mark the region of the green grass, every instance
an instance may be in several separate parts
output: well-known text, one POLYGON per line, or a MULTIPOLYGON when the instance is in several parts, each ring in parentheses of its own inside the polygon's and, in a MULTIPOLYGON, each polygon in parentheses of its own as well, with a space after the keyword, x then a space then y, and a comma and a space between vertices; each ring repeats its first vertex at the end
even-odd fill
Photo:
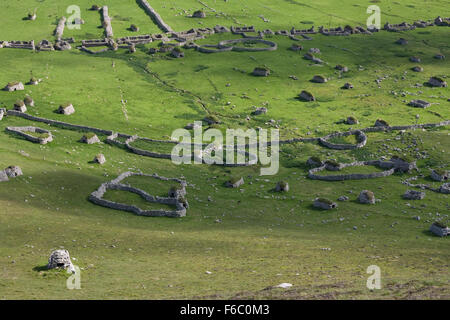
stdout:
MULTIPOLYGON (((83 134, 9 116, 0 121, 0 169, 19 164, 25 175, 0 184, 0 299, 87 299, 252 298, 319 299, 346 298, 369 299, 448 298, 448 238, 437 238, 428 231, 431 224, 446 214, 448 195, 426 191, 426 197, 418 203, 402 199, 407 187, 400 182, 416 173, 367 180, 330 182, 308 180, 305 162, 311 155, 344 163, 396 156, 415 157, 424 150, 428 157, 416 161, 420 171, 428 177, 430 168, 448 168, 449 127, 422 131, 368 133, 368 143, 363 149, 338 151, 327 149, 316 143, 298 143, 281 146, 280 169, 276 176, 259 176, 259 166, 236 168, 202 165, 174 165, 168 160, 142 157, 115 146, 102 143, 89 145, 78 142, 83 134), (129 170, 187 179, 188 216, 178 219, 143 217, 94 205, 86 198, 102 184, 129 170), (81 290, 66 290, 64 274, 42 270, 52 249, 66 247, 82 269, 81 290), (5 132, 6 126, 39 126, 51 131, 55 141, 47 145, 32 144, 5 132), (382 289, 371 292, 366 287, 366 268, 374 263, 382 269, 382 289), (332 211, 317 211, 311 206, 316 197, 335 201, 344 194, 351 199, 332 211), (356 198, 361 190, 372 190, 379 202, 372 206, 359 205, 356 198), (243 177, 246 183, 239 189, 226 188, 223 183, 232 177, 243 177), (273 194, 273 189, 280 180, 289 183, 289 195, 273 194), (293 283, 292 291, 262 290, 283 282, 293 283), (89 162, 101 152, 108 160, 102 167, 89 162)), ((438 52, 450 57, 448 28, 434 27, 400 34, 381 32, 372 36, 332 37, 314 35, 312 41, 303 41, 304 51, 320 47, 325 64, 317 67, 288 49, 295 41, 276 35, 269 39, 279 44, 276 52, 227 52, 207 55, 190 49, 182 60, 168 58, 166 54, 148 55, 148 48, 157 44, 138 46, 135 55, 124 49, 93 55, 74 50, 62 52, 36 52, 14 49, 0 49, 0 87, 12 81, 26 82, 31 75, 42 80, 38 86, 26 86, 23 92, 0 91, 0 107, 11 108, 15 101, 30 94, 37 105, 28 114, 155 139, 169 139, 174 130, 213 115, 221 121, 219 128, 272 128, 271 119, 276 120, 282 139, 296 137, 318 137, 350 128, 340 121, 352 115, 360 121, 356 128, 372 127, 376 119, 384 119, 392 125, 439 122, 450 118, 448 88, 413 87, 433 76, 443 77, 450 73, 449 63, 432 58, 438 52), (69 117, 53 112, 60 105, 69 99, 78 111, 69 117), (409 108, 405 101, 421 97, 434 104, 428 109, 409 108), (412 67, 409 56, 420 56, 423 73, 404 72, 412 67), (318 100, 310 103, 295 99, 303 89, 313 93, 318 100), (250 76, 258 65, 271 69, 271 76, 262 78, 250 76), (316 84, 309 81, 317 73, 332 79, 325 84, 316 84), (256 107, 267 107, 269 113, 245 119, 256 107), (339 63, 350 68, 341 78, 333 67, 339 63), (394 43, 401 36, 410 41, 402 48, 394 43), (345 81, 354 84, 354 90, 340 90, 345 81), (379 88, 374 79, 388 75, 379 88)), ((292 0, 202 1, 217 11, 217 15, 194 0, 151 0, 151 4, 175 30, 221 25, 253 25, 257 28, 286 29, 325 25, 363 24, 367 20, 366 7, 373 2, 292 0), (192 19, 186 16, 199 9, 206 11, 207 19, 192 19), (260 13, 271 22, 263 23, 260 13)), ((58 20, 73 1, 25 0, 1 4, 3 17, 0 40, 50 40, 58 20), (37 7, 37 21, 21 20, 37 7)), ((160 32, 134 0, 109 0, 108 4, 115 36, 136 35, 126 29, 132 24, 139 26, 139 34, 160 32)), ((442 1, 381 2, 383 22, 395 23, 442 16, 442 1)), ((74 36, 77 41, 103 37, 99 12, 87 11, 93 2, 81 0, 82 17, 86 22, 80 30, 65 30, 64 37, 74 36)), ((153 195, 166 196, 172 184, 145 177, 129 177, 125 181, 153 195)), ((107 191, 107 198, 146 208, 155 208, 132 193, 107 191)), ((150 151, 170 151, 172 146, 138 140, 132 144, 150 151)), ((240 37, 223 33, 200 40, 198 44, 216 44, 222 40, 240 37)), ((371 167, 353 167, 329 174, 379 170, 371 167)), ((423 178, 417 182, 441 184, 423 178)))

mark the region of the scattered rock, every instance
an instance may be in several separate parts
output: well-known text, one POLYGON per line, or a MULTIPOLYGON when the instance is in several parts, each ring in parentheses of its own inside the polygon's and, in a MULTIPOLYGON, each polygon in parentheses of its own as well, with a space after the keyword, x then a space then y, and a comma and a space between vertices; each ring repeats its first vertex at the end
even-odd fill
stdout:
POLYGON ((315 98, 310 92, 304 90, 299 94, 298 98, 303 101, 307 101, 308 102, 317 100, 315 98))
POLYGON ((314 201, 313 205, 314 207, 326 210, 334 209, 337 208, 337 204, 330 200, 323 198, 316 198, 314 201))
POLYGON ((67 104, 60 105, 57 111, 57 113, 66 115, 70 115, 74 113, 76 111, 71 103, 65 103, 67 104))
POLYGON ((4 91, 10 91, 8 92, 24 90, 24 86, 22 82, 10 82, 4 87, 4 91))
POLYGON ((95 156, 93 160, 94 163, 103 164, 106 162, 106 159, 104 155, 103 154, 99 154, 95 156))
POLYGON ((69 252, 68 251, 64 249, 65 250, 59 249, 61 250, 56 250, 52 252, 49 258, 47 268, 49 269, 60 268, 67 269, 72 272, 75 270, 70 258, 69 252))
POLYGON ((368 190, 362 190, 358 197, 358 201, 363 204, 375 204, 375 202, 376 200, 373 192, 368 190))
POLYGON ((275 190, 277 192, 288 192, 289 190, 289 186, 288 182, 284 181, 281 181, 277 183, 275 190))
POLYGON ((412 190, 407 190, 403 196, 404 199, 409 200, 422 200, 425 196, 425 192, 418 191, 412 190))

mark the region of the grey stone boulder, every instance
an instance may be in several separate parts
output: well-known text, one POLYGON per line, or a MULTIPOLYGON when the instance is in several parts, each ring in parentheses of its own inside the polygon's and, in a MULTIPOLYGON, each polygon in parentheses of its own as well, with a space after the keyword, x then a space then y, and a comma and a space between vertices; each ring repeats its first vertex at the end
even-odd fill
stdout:
POLYGON ((349 197, 345 196, 340 196, 338 199, 338 201, 348 201, 349 199, 349 197))
POLYGON ((104 155, 103 154, 99 154, 95 156, 93 160, 94 163, 103 164, 106 162, 106 159, 104 155))
POLYGON ((168 196, 170 198, 182 198, 186 196, 186 190, 184 186, 180 184, 180 185, 173 186, 169 189, 168 196))
POLYGON ((408 44, 408 40, 404 39, 405 38, 401 38, 397 40, 396 43, 397 44, 402 45, 406 45, 408 44))
POLYGON ((308 159, 306 163, 309 167, 320 167, 324 164, 323 163, 319 157, 314 156, 309 158, 308 159))
POLYGON ((252 112, 252 115, 257 115, 266 114, 267 112, 267 108, 263 107, 260 107, 256 108, 256 110, 252 112))
POLYGON ((278 192, 288 192, 289 190, 289 186, 288 182, 284 181, 279 181, 281 182, 278 182, 275 188, 275 191, 278 192))
POLYGON ((4 171, 6 175, 10 178, 13 178, 24 175, 23 174, 21 168, 18 166, 8 166, 4 171))
POLYGON ((409 200, 422 200, 425 196, 425 192, 418 191, 414 190, 407 190, 403 196, 404 199, 409 200))
POLYGON ((15 102, 13 107, 14 109, 14 110, 24 113, 27 111, 26 105, 25 105, 24 101, 20 100, 19 100, 15 102))
POLYGON ((193 19, 194 18, 206 18, 206 14, 205 12, 201 10, 198 10, 196 11, 192 14, 193 19))
POLYGON ((354 118, 356 117, 350 116, 346 119, 345 123, 349 125, 354 125, 359 123, 358 119, 354 118))
POLYGON ((423 72, 424 70, 424 68, 420 66, 416 66, 412 68, 412 71, 417 72, 423 72))
POLYGON ((423 100, 418 99, 416 100, 411 100, 408 105, 409 105, 413 107, 422 108, 426 108, 431 106, 431 103, 428 102, 423 100))
POLYGON ((5 115, 6 114, 5 109, 1 108, 0 109, 0 122, 2 120, 5 115))
POLYGON ((325 168, 326 170, 331 171, 338 171, 342 169, 342 164, 337 162, 338 161, 331 160, 327 160, 324 162, 325 168))
POLYGON ((348 83, 345 83, 342 87, 342 89, 347 89, 345 90, 352 89, 354 88, 353 84, 346 82, 348 83))
POLYGON ((74 113, 76 111, 71 103, 67 103, 63 105, 60 105, 57 111, 57 113, 66 115, 70 115, 74 113))
POLYGON ((406 172, 410 172, 415 169, 417 169, 416 161, 403 157, 398 156, 394 156, 392 157, 391 157, 390 161, 394 163, 394 167, 397 172, 401 172, 405 173, 406 172))
POLYGON ((443 186, 442 184, 438 190, 441 193, 446 194, 450 194, 450 183, 444 183, 443 186))
POLYGON ((242 185, 244 184, 244 180, 241 176, 240 178, 233 178, 228 181, 226 181, 225 186, 231 188, 237 188, 242 185))
POLYGON ((439 222, 434 222, 430 227, 430 232, 431 232, 436 235, 441 237, 448 236, 450 233, 450 229, 445 225, 439 222))
POLYGON ((54 269, 59 268, 66 269, 72 272, 74 271, 74 267, 71 261, 69 252, 66 250, 56 250, 51 253, 51 254, 48 261, 47 268, 50 269, 54 269))
POLYGON ((100 143, 100 141, 96 134, 86 134, 82 136, 81 141, 82 143, 91 144, 100 143))
POLYGON ((409 60, 412 62, 419 63, 421 62, 421 59, 420 58, 416 56, 411 56, 409 60))
POLYGON ((329 80, 327 78, 321 75, 315 75, 312 79, 311 81, 315 83, 325 83, 329 80))
POLYGON ((4 87, 4 91, 10 91, 8 92, 24 90, 24 86, 22 82, 10 82, 4 87))
POLYGON ((312 101, 315 101, 315 97, 309 92, 304 90, 299 94, 298 98, 302 101, 306 101, 308 102, 312 101))
POLYGON ((365 190, 361 191, 358 197, 358 201, 363 204, 375 204, 375 202, 376 200, 373 192, 368 190, 365 190))
POLYGON ((429 85, 433 87, 447 87, 447 82, 445 81, 441 78, 433 76, 432 78, 431 76, 428 82, 428 86, 429 85))
POLYGON ((259 76, 266 77, 269 75, 270 75, 270 70, 267 68, 261 67, 257 67, 253 70, 252 74, 255 76, 259 76))
POLYGON ((336 65, 335 68, 335 69, 344 73, 348 72, 349 71, 348 67, 338 64, 340 65, 336 65))
POLYGON ((436 181, 446 181, 449 179, 449 175, 448 171, 439 169, 433 169, 431 173, 431 178, 436 181))
POLYGON ((374 126, 377 127, 388 127, 389 125, 386 121, 381 119, 377 119, 375 122, 374 126))
POLYGON ((337 208, 337 204, 334 202, 330 200, 322 198, 316 198, 313 203, 313 206, 320 209, 329 210, 337 208))

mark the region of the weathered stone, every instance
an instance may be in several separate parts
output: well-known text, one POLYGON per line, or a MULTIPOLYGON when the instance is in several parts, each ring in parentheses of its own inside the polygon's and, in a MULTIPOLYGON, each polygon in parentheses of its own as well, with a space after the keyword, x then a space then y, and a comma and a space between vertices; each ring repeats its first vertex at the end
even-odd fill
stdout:
POLYGON ((431 173, 431 178, 436 181, 446 181, 449 179, 449 175, 448 171, 439 169, 440 170, 434 169, 431 173))
POLYGON ((334 209, 337 208, 337 204, 330 200, 322 198, 316 198, 313 203, 313 205, 314 207, 326 210, 334 209))
POLYGON ((275 188, 275 191, 278 192, 288 192, 289 190, 289 186, 288 182, 284 181, 279 181, 281 182, 278 182, 275 188))
POLYGON ((103 164, 106 162, 106 159, 104 155, 102 154, 98 154, 98 156, 97 154, 93 160, 94 163, 103 164))
POLYGON ((22 176, 23 174, 21 168, 18 166, 8 166, 4 171, 9 178, 14 178, 18 176, 22 176))
POLYGON ((350 116, 346 119, 345 123, 349 125, 354 125, 359 123, 358 119, 354 118, 356 117, 350 116))
POLYGON ((388 127, 389 125, 386 121, 381 119, 377 119, 374 125, 376 127, 388 127))
POLYGON ((238 188, 240 186, 244 184, 244 179, 242 177, 238 178, 240 179, 234 178, 230 180, 225 183, 225 186, 231 188, 238 188))
POLYGON ((315 97, 309 92, 304 90, 299 94, 299 97, 298 97, 300 100, 309 102, 310 101, 315 101, 315 97))
POLYGON ((171 52, 172 57, 177 58, 182 58, 186 55, 185 54, 180 48, 176 47, 177 48, 174 48, 171 52))
POLYGON ((411 100, 409 103, 410 106, 421 108, 426 108, 431 106, 431 103, 427 102, 428 101, 421 100, 417 99, 419 100, 411 100))
POLYGON ((74 113, 75 111, 75 110, 72 104, 70 103, 67 104, 59 106, 58 110, 57 111, 59 114, 70 115, 74 113))
POLYGON ((138 32, 139 31, 139 27, 133 24, 131 24, 129 28, 130 30, 130 31, 134 32, 138 32))
POLYGON ((408 44, 408 40, 404 39, 405 38, 401 38, 397 40, 396 43, 397 44, 402 45, 406 45, 408 44))
POLYGON ((373 192, 368 190, 362 190, 358 197, 358 201, 363 204, 375 204, 375 197, 373 192))
POLYGON ((206 18, 206 14, 205 12, 201 10, 198 10, 196 11, 192 14, 193 19, 194 18, 206 18))
POLYGON ((255 76, 261 76, 265 77, 269 75, 270 75, 270 70, 266 68, 262 67, 257 67, 253 70, 252 74, 255 76))
POLYGON ((315 83, 325 83, 329 80, 328 79, 321 75, 315 75, 311 81, 315 83))
POLYGON ((14 109, 15 110, 23 113, 27 111, 27 109, 25 103, 21 100, 19 100, 15 102, 13 107, 14 109))
POLYGON ((422 200, 425 196, 425 192, 418 191, 412 190, 407 190, 403 196, 404 199, 411 200, 422 200))
POLYGON ((423 72, 424 70, 424 68, 420 66, 416 66, 412 68, 412 71, 417 72, 423 72))
POLYGON ((443 183, 445 184, 441 185, 438 191, 441 193, 446 194, 450 194, 450 183, 443 183))
POLYGON ((81 142, 85 143, 90 144, 100 143, 100 141, 96 134, 92 134, 88 135, 83 135, 82 139, 81 137, 81 142))
POLYGON ((420 63, 421 61, 421 59, 420 58, 416 56, 411 56, 409 60, 412 62, 420 63))
POLYGON ((34 106, 34 101, 30 96, 26 96, 24 100, 24 104, 27 106, 34 106))
POLYGON ((430 231, 434 234, 441 237, 446 236, 447 236, 450 234, 450 230, 447 226, 442 224, 443 223, 435 222, 430 226, 430 231))
POLYGON ((444 60, 445 58, 446 57, 442 54, 437 54, 433 57, 436 59, 440 60, 444 60))
POLYGON ((349 197, 345 196, 340 196, 338 199, 338 201, 348 201, 349 199, 349 197))
POLYGON ((348 67, 347 67, 343 65, 337 65, 336 64, 335 69, 340 71, 344 73, 348 72, 349 71, 348 67))
POLYGON ((347 82, 348 83, 345 83, 342 87, 342 89, 353 89, 354 87, 352 84, 347 82))
POLYGON ((13 91, 17 91, 24 90, 24 86, 22 82, 10 82, 4 87, 4 91, 9 91, 9 92, 13 91))
POLYGON ((428 82, 429 85, 433 87, 447 87, 447 82, 442 79, 443 78, 435 77, 431 77, 428 82))
POLYGON ((306 164, 311 167, 320 167, 324 164, 323 163, 320 159, 320 158, 314 156, 309 158, 308 159, 306 163, 306 164))
POLYGON ((49 258, 47 268, 49 269, 53 269, 57 268, 68 269, 71 273, 75 270, 73 265, 71 261, 69 252, 66 250, 56 250, 51 253, 51 254, 49 258))
POLYGON ((266 114, 267 112, 267 108, 263 107, 260 107, 256 108, 256 110, 252 112, 252 115, 257 115, 266 114))
POLYGON ((293 51, 299 51, 303 50, 303 46, 302 46, 298 44, 292 44, 292 45, 289 49, 293 51))

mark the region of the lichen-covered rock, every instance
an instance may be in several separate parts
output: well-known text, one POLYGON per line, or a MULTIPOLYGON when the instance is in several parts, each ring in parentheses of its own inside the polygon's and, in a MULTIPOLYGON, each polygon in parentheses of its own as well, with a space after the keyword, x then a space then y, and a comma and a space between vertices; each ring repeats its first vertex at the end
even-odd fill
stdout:
POLYGON ((47 268, 50 269, 60 268, 67 269, 72 272, 74 271, 74 267, 71 261, 69 252, 66 250, 56 250, 51 253, 51 254, 49 258, 47 268))
POLYGON ((431 76, 428 82, 428 86, 429 85, 433 87, 447 87, 447 82, 445 81, 441 78, 433 76, 432 78, 431 76))
POLYGON ((358 201, 363 204, 375 204, 375 202, 376 200, 373 192, 368 190, 365 190, 361 191, 358 197, 358 201))
POLYGON ((392 157, 391 157, 390 161, 394 163, 394 167, 397 172, 409 172, 415 169, 417 169, 416 161, 413 160, 406 157, 398 156, 394 156, 392 157))
POLYGON ((354 125, 359 123, 358 119, 354 118, 356 117, 350 116, 346 119, 345 123, 349 125, 354 125))
POLYGON ((173 198, 184 198, 186 194, 186 190, 184 186, 180 184, 178 185, 173 186, 169 189, 168 196, 168 197, 173 198))
POLYGON ((71 103, 67 103, 63 105, 60 105, 57 111, 59 114, 70 115, 74 113, 76 111, 71 103))
POLYGON ((81 142, 85 143, 90 144, 100 143, 100 141, 96 134, 90 133, 92 134, 86 134, 81 138, 81 142))
POLYGON ((194 18, 206 18, 206 14, 205 12, 201 10, 198 10, 196 11, 192 14, 193 19, 194 18))
POLYGON ((236 178, 232 178, 224 184, 226 185, 224 186, 231 188, 237 188, 242 185, 244 184, 244 180, 241 176, 240 178, 234 177, 236 178))
POLYGON ((315 156, 308 158, 307 162, 305 163, 310 167, 320 167, 324 164, 323 163, 319 157, 315 156))
POLYGON ((8 92, 24 90, 24 86, 22 82, 9 82, 4 88, 5 91, 10 91, 8 92))
POLYGON ((175 47, 171 52, 171 56, 175 58, 181 58, 185 57, 185 53, 178 47, 175 47))
POLYGON ((256 110, 252 112, 252 115, 257 115, 266 114, 267 112, 267 108, 263 107, 259 107, 255 109, 256 110))
POLYGON ((313 205, 314 207, 326 210, 329 210, 337 208, 337 204, 330 200, 322 198, 316 198, 313 203, 313 205))
POLYGON ((440 169, 433 169, 431 173, 431 178, 436 181, 446 181, 449 179, 449 175, 448 171, 440 169))
POLYGON ((423 100, 418 99, 416 100, 411 100, 409 103, 410 106, 421 108, 426 108, 431 106, 431 103, 428 102, 423 100))
POLYGON ((401 38, 397 40, 396 43, 397 44, 402 45, 406 45, 408 44, 408 40, 404 39, 405 38, 401 38))
POLYGON ((342 89, 347 89, 345 90, 352 89, 354 88, 353 84, 346 82, 348 83, 345 83, 342 87, 342 89))
POLYGON ((450 194, 450 183, 443 183, 445 184, 441 185, 438 191, 441 193, 446 194, 450 194))
POLYGON ((381 119, 377 119, 374 125, 376 127, 388 127, 389 125, 386 121, 381 119))
POLYGON ((23 174, 21 168, 18 166, 8 166, 4 171, 6 175, 10 178, 13 178, 24 175, 23 174))
POLYGON ((416 66, 412 68, 412 71, 417 72, 423 72, 424 70, 424 68, 420 66, 416 66))
POLYGON ((281 182, 278 182, 275 188, 275 191, 278 192, 288 192, 289 190, 289 186, 288 182, 284 181, 279 181, 281 182))
POLYGON ((304 90, 300 93, 299 98, 301 101, 305 101, 309 102, 311 101, 315 101, 315 97, 309 92, 304 90))
POLYGON ((349 71, 348 67, 338 64, 340 65, 336 65, 335 68, 335 69, 344 73, 348 72, 349 71))
POLYGON ((321 75, 315 75, 311 81, 315 83, 325 83, 329 80, 327 78, 321 75))
POLYGON ((102 154, 98 154, 98 156, 97 154, 93 160, 94 163, 103 164, 106 162, 106 159, 104 155, 102 154))
POLYGON ((342 164, 337 162, 338 161, 332 160, 327 160, 324 162, 326 170, 333 171, 338 171, 342 169, 342 164))
POLYGON ((299 51, 303 50, 303 46, 302 46, 298 44, 292 44, 292 47, 291 45, 290 50, 295 51, 299 51))
POLYGON ((268 77, 266 76, 270 75, 270 70, 268 68, 262 67, 257 67, 253 70, 252 74, 255 76, 259 76, 268 77))
POLYGON ((129 29, 131 29, 129 30, 133 32, 137 32, 139 31, 139 27, 133 24, 131 24, 129 29))
POLYGON ((446 236, 450 234, 450 230, 447 226, 440 222, 434 222, 430 227, 430 231, 434 234, 441 237, 446 236))
POLYGON ((425 192, 418 191, 414 190, 407 190, 403 196, 404 199, 411 200, 422 200, 425 196, 425 192))
POLYGON ((27 111, 26 105, 25 105, 24 101, 20 100, 19 100, 15 102, 13 107, 14 109, 15 110, 23 113, 27 111))

